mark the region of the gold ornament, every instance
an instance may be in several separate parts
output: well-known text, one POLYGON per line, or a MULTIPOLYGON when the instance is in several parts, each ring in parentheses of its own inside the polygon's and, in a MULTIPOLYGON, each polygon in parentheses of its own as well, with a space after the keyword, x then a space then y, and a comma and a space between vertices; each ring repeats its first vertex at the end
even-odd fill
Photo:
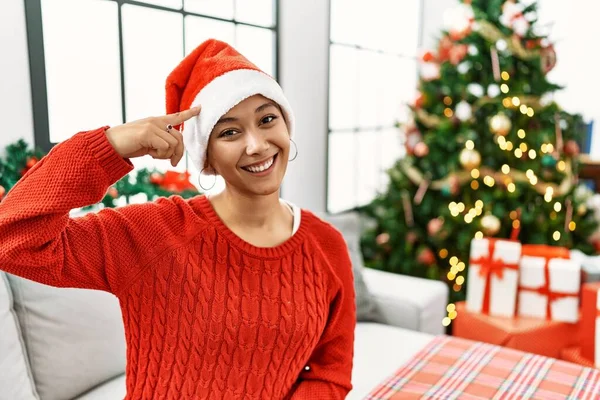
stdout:
POLYGON ((487 236, 494 236, 499 232, 501 227, 501 223, 499 219, 495 216, 491 214, 486 214, 481 220, 481 225, 483 233, 487 236))
POLYGON ((587 212, 587 208, 585 204, 580 204, 577 210, 579 215, 582 216, 587 212))
POLYGON ((464 148, 461 152, 459 156, 459 161, 462 166, 467 170, 471 170, 480 166, 481 162, 481 158, 480 154, 477 150, 464 148))
POLYGON ((501 113, 494 116, 490 119, 489 126, 490 130, 495 134, 499 135, 504 136, 508 134, 512 126, 511 120, 504 114, 501 113))

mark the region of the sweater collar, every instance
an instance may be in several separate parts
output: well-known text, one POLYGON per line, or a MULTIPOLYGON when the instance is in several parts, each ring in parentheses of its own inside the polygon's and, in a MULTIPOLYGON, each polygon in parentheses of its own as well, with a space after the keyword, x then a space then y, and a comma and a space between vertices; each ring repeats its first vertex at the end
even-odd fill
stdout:
POLYGON ((305 239, 307 227, 307 217, 304 210, 301 210, 300 225, 297 230, 292 236, 282 243, 273 247, 259 247, 247 242, 234 233, 223 221, 216 212, 206 195, 202 195, 197 197, 197 203, 199 208, 206 217, 209 222, 218 232, 226 237, 232 244, 249 254, 264 258, 277 258, 289 253, 298 247, 305 239))

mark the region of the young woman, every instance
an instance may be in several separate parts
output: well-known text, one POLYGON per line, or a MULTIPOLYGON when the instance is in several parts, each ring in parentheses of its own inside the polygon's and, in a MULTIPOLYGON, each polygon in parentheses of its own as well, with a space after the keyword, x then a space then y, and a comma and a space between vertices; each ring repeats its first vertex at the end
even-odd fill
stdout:
POLYGON ((345 241, 337 230, 307 211, 279 199, 279 190, 289 159, 294 157, 293 114, 278 84, 225 43, 209 39, 184 59, 167 79, 167 115, 79 133, 58 145, 20 180, 0 204, 0 269, 47 285, 105 290, 119 297, 125 328, 127 347, 127 399, 158 398, 189 399, 342 399, 350 392, 355 320, 355 305, 352 270, 345 241), (177 164, 186 149, 196 167, 206 174, 223 176, 227 186, 222 192, 210 197, 203 195, 187 200, 174 196, 147 203, 105 210, 78 218, 69 218, 69 210, 99 202, 110 186, 132 170, 131 158, 147 155, 177 164))

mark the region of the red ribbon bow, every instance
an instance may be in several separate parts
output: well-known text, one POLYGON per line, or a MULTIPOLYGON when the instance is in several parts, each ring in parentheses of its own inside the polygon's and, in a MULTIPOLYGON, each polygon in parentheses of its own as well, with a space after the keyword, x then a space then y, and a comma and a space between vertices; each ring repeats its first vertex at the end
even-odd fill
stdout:
POLYGON ((476 264, 480 265, 479 275, 485 278, 484 298, 483 299, 482 313, 489 314, 491 291, 491 279, 492 275, 496 275, 499 279, 503 279, 504 275, 504 270, 507 269, 518 270, 518 263, 510 264, 503 260, 494 257, 494 253, 496 241, 492 239, 488 239, 488 254, 485 256, 480 256, 479 258, 470 260, 470 264, 476 264))
POLYGON ((546 319, 551 321, 552 317, 552 310, 551 306, 553 302, 559 299, 567 297, 572 297, 577 295, 572 293, 554 292, 550 290, 550 284, 549 263, 550 259, 548 258, 546 261, 544 268, 545 282, 541 287, 535 288, 531 288, 520 286, 520 290, 525 291, 536 293, 547 297, 548 299, 546 305, 546 319))

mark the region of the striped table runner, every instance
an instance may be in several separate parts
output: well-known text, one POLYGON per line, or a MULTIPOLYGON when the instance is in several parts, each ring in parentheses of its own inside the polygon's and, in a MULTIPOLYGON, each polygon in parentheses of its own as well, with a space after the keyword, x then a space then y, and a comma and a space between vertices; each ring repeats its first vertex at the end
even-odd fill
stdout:
POLYGON ((600 398, 600 370, 585 367, 567 362, 484 343, 446 336, 437 336, 425 348, 374 390, 366 399, 372 400, 395 399, 459 399, 463 400, 518 399, 540 399, 551 400, 576 399, 591 400, 600 398))

